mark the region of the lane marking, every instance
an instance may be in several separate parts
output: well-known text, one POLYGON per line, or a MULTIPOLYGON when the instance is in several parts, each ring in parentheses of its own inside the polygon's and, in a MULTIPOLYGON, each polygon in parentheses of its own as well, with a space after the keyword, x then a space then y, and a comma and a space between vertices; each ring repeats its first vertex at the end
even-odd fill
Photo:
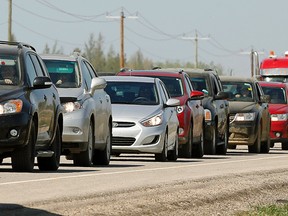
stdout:
POLYGON ((95 176, 122 174, 131 173, 143 172, 150 171, 165 170, 181 168, 186 168, 200 166, 206 166, 224 164, 233 163, 244 162, 262 160, 274 159, 283 158, 288 158, 287 155, 282 155, 284 156, 280 156, 260 158, 246 159, 234 161, 225 161, 212 163, 196 164, 184 165, 176 166, 164 167, 152 168, 137 170, 132 170, 118 171, 107 173, 99 173, 87 174, 71 176, 64 176, 51 178, 47 178, 30 180, 16 181, 12 182, 0 183, 0 186, 9 185, 21 184, 26 183, 37 182, 50 181, 67 179, 74 178, 81 178, 95 176))

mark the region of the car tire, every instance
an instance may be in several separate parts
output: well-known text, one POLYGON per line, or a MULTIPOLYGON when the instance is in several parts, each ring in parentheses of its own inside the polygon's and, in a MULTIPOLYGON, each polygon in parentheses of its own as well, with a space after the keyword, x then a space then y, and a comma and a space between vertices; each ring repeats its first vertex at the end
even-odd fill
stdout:
POLYGON ((90 122, 89 128, 88 135, 87 149, 86 150, 79 153, 73 155, 73 159, 74 165, 79 166, 90 167, 93 165, 92 161, 94 149, 94 135, 92 123, 90 122))
POLYGON ((184 144, 182 144, 180 149, 179 150, 179 154, 180 156, 178 157, 186 158, 190 158, 192 157, 192 153, 193 149, 192 151, 193 141, 193 126, 191 123, 189 132, 188 137, 188 141, 184 144))
POLYGON ((112 148, 112 127, 109 123, 109 131, 106 140, 106 145, 104 149, 105 150, 94 150, 93 163, 95 165, 109 165, 111 156, 112 148))
POLYGON ((288 150, 288 142, 282 142, 281 144, 282 150, 288 150))
POLYGON ((158 161, 164 162, 167 161, 168 155, 168 136, 167 132, 166 132, 164 137, 163 146, 161 153, 156 153, 155 156, 155 160, 158 161))
POLYGON ((261 153, 269 153, 270 149, 270 136, 268 136, 266 141, 262 142, 261 143, 261 153))
POLYGON ((259 125, 257 133, 257 137, 253 145, 249 145, 248 148, 248 152, 251 153, 260 153, 261 147, 261 127, 262 129, 261 125, 259 125))
POLYGON ((168 151, 168 157, 167 155, 168 160, 172 161, 176 161, 178 157, 178 142, 179 144, 178 137, 178 132, 176 132, 174 145, 173 150, 168 151))
POLYGON ((25 172, 29 172, 33 171, 34 167, 35 153, 35 146, 37 137, 37 133, 36 131, 34 122, 32 122, 32 123, 29 136, 29 140, 27 144, 25 146, 15 149, 14 153, 13 151, 11 157, 12 163, 12 168, 14 171, 25 172))
POLYGON ((205 140, 204 149, 204 153, 208 155, 215 155, 216 153, 216 148, 217 142, 218 138, 217 140, 218 132, 217 134, 216 122, 215 125, 212 129, 212 140, 205 140))
MULTIPOLYGON (((193 144, 192 158, 202 158, 204 154, 204 132, 203 128, 201 134, 200 138, 200 142, 194 145, 193 144)), ((204 126, 203 127, 204 129, 204 126)))
MULTIPOLYGON (((226 155, 227 151, 228 142, 229 138, 229 129, 230 128, 226 127, 224 137, 224 144, 220 145, 217 145, 216 149, 216 153, 220 155, 226 155)), ((236 149, 236 144, 235 147, 236 149)))
POLYGON ((62 141, 61 137, 61 133, 59 125, 57 125, 56 130, 55 138, 54 139, 51 146, 51 150, 55 153, 51 156, 53 157, 39 157, 37 158, 38 166, 39 170, 50 171, 54 171, 58 170, 60 162, 61 150, 61 145, 62 141))

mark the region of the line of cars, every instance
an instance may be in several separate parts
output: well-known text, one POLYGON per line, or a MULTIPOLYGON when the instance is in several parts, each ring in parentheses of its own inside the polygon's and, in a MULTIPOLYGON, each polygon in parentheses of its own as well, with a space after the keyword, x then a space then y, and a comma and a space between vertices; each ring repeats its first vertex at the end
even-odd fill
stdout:
POLYGON ((65 155, 67 159, 73 160, 74 165, 81 166, 106 165, 110 163, 111 154, 116 155, 123 153, 153 153, 156 161, 176 161, 178 157, 191 158, 202 158, 204 154, 217 155, 225 155, 228 148, 234 148, 238 145, 248 145, 249 153, 268 153, 275 142, 282 142, 282 149, 288 149, 287 134, 287 88, 285 84, 259 82, 253 78, 219 77, 214 70, 182 69, 122 70, 117 75, 99 77, 92 65, 77 52, 70 56, 58 55, 38 55, 33 47, 22 43, 1 41, 0 64, 0 162, 7 157, 11 157, 13 171, 33 171, 35 156, 40 170, 58 170, 61 155, 65 155), (271 100, 276 96, 275 89, 282 96, 282 101, 271 100), (277 104, 268 106, 268 102, 277 104))

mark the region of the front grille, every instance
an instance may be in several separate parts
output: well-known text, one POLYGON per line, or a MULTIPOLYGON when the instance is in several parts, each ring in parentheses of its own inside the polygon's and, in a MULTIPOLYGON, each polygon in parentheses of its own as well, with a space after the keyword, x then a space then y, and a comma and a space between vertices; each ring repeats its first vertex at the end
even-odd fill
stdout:
POLYGON ((112 137, 112 145, 119 146, 130 146, 134 144, 132 143, 134 143, 136 139, 133 137, 112 137))
POLYGON ((113 126, 114 128, 119 127, 131 127, 135 126, 135 123, 133 122, 113 122, 113 126))

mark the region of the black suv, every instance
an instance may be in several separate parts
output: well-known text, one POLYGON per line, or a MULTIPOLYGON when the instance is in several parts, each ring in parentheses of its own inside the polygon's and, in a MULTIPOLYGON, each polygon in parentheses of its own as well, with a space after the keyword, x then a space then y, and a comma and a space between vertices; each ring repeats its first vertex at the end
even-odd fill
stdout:
POLYGON ((7 157, 11 157, 13 171, 33 171, 35 157, 37 157, 38 166, 40 170, 57 170, 59 166, 61 151, 61 144, 63 123, 62 108, 57 90, 52 83, 43 61, 32 46, 17 42, 0 41, 0 162, 2 163, 3 159, 7 157))
POLYGON ((248 145, 248 149, 249 153, 268 153, 270 149, 270 134, 271 118, 268 107, 268 103, 270 99, 269 95, 264 95, 263 91, 257 80, 253 78, 235 77, 225 76, 220 76, 224 91, 229 93, 229 98, 229 143, 228 148, 236 148, 237 145, 248 145))
POLYGON ((215 71, 210 69, 193 69, 189 70, 186 70, 189 76, 193 86, 196 90, 204 92, 205 96, 203 100, 203 105, 205 113, 205 118, 204 153, 213 155, 216 154, 220 154, 225 155, 227 151, 228 140, 229 126, 229 103, 227 99, 230 95, 224 91, 219 77, 215 71))

